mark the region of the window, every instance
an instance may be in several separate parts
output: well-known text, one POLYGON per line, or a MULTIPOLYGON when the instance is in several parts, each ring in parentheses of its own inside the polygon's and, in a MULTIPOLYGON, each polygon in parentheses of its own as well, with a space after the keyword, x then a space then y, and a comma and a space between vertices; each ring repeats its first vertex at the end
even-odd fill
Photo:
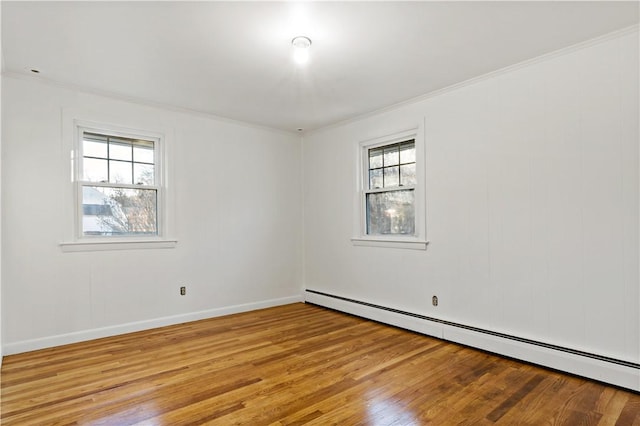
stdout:
POLYGON ((116 237, 158 237, 160 233, 161 213, 160 204, 162 193, 160 162, 160 137, 131 134, 78 127, 78 162, 76 173, 78 210, 77 233, 79 238, 92 237, 101 237, 109 239, 116 237))
POLYGON ((392 234, 415 235, 415 192, 416 176, 415 139, 368 149, 368 187, 365 191, 366 205, 366 235, 377 235, 392 234))
POLYGON ((385 137, 359 143, 361 171, 360 190, 358 195, 359 215, 358 223, 359 229, 358 235, 351 239, 355 245, 364 245, 422 249, 426 248, 425 232, 424 193, 424 160, 424 144, 418 128, 385 137))

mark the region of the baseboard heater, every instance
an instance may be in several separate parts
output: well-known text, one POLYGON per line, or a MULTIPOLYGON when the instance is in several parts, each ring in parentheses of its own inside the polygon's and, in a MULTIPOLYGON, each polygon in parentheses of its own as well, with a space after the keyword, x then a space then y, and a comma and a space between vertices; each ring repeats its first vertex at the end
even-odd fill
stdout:
POLYGON ((334 309, 447 340, 548 367, 597 380, 640 392, 640 363, 633 362, 512 335, 418 314, 311 289, 305 289, 305 302, 334 309))

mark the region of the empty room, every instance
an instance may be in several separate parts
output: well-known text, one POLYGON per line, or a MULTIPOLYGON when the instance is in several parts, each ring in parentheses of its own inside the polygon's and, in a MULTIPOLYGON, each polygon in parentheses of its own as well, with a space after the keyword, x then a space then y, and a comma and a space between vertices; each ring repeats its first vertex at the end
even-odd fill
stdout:
POLYGON ((1 1, 0 258, 0 424, 5 425, 502 425, 640 425, 640 3, 636 1, 382 1, 360 2, 1 1))

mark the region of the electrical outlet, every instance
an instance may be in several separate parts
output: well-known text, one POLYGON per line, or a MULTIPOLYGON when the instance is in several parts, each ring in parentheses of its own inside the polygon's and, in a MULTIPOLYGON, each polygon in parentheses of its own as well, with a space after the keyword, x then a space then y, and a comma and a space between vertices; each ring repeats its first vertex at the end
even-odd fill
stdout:
POLYGON ((434 306, 438 306, 438 298, 435 294, 432 298, 432 305, 434 306))
POLYGON ((180 295, 184 296, 185 294, 186 296, 186 288, 185 286, 181 286, 180 289, 180 295))

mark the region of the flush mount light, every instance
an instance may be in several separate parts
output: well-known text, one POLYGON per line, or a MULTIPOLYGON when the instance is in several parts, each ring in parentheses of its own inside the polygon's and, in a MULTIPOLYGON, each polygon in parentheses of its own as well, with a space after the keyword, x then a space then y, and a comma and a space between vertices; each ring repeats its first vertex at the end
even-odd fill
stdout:
POLYGON ((309 58, 309 49, 312 43, 308 37, 302 36, 298 36, 292 39, 292 44, 294 48, 293 58, 296 63, 301 65, 307 63, 309 58))

